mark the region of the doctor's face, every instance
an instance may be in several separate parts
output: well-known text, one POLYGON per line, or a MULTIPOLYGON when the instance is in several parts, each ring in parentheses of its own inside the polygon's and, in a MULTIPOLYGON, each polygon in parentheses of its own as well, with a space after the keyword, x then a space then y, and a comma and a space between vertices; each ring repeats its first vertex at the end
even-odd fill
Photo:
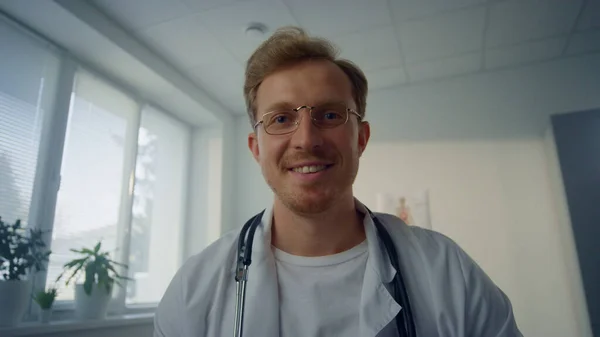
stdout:
MULTIPOLYGON (((265 130, 269 120, 282 124, 295 116, 274 114, 272 112, 292 109, 302 106, 320 107, 325 106, 337 106, 357 110, 352 94, 350 81, 343 71, 331 62, 323 60, 314 60, 300 63, 281 69, 265 78, 258 89, 256 100, 257 121, 263 121, 248 138, 248 145, 254 157, 260 165, 264 177, 280 202, 294 212, 310 214, 326 211, 336 200, 346 197, 353 198, 352 185, 358 172, 359 158, 366 147, 369 137, 369 125, 365 122, 360 122, 357 116, 349 112, 347 123, 331 128, 320 128, 312 122, 310 108, 303 108, 293 114, 299 114, 298 126, 294 131, 286 134, 269 134, 265 130)), ((325 118, 332 119, 333 114, 324 114, 325 118)))

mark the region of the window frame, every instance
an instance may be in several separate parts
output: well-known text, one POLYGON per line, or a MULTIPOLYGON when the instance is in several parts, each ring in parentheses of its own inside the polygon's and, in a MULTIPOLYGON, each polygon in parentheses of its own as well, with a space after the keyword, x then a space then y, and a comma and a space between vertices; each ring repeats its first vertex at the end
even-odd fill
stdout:
MULTIPOLYGON (((192 145, 192 125, 141 97, 100 71, 78 59, 66 50, 50 41, 35 31, 0 11, 0 20, 31 38, 33 43, 38 43, 59 59, 59 70, 53 106, 44 117, 39 147, 28 221, 32 228, 45 230, 44 241, 48 247, 52 248, 52 233, 61 178, 61 173, 69 116, 73 102, 73 92, 78 71, 87 72, 131 98, 137 103, 137 109, 126 132, 124 174, 121 189, 121 200, 117 233, 119 254, 113 258, 120 262, 128 260, 130 250, 132 218, 132 210, 134 194, 139 131, 143 108, 149 106, 184 124, 190 130, 190 144, 186 152, 187 174, 185 178, 189 184, 191 177, 193 154, 192 145)), ((107 315, 123 315, 153 313, 158 303, 126 304, 127 281, 123 281, 123 287, 116 287, 107 315)), ((75 318, 74 301, 61 300, 53 304, 53 317, 59 320, 75 318)), ((179 240, 178 261, 180 265, 184 258, 185 246, 185 236, 183 232, 187 224, 190 199, 189 187, 185 189, 184 206, 181 236, 179 240)), ((42 271, 30 275, 32 282, 32 293, 46 289, 48 261, 42 271)), ((23 321, 30 322, 37 320, 39 311, 33 300, 29 299, 28 308, 23 321)))

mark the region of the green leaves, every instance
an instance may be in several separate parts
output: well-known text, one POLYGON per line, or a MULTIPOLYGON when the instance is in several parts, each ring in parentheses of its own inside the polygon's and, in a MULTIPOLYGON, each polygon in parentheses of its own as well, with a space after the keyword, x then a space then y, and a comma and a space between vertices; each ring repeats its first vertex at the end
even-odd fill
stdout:
POLYGON ((33 297, 34 301, 43 309, 50 309, 52 306, 57 295, 58 291, 54 288, 51 288, 47 290, 49 291, 43 291, 43 290, 36 293, 33 297))
MULTIPOLYGON (((68 286, 72 279, 76 277, 80 270, 84 267, 86 263, 90 258, 91 257, 84 257, 86 258, 77 259, 69 262, 64 265, 64 268, 68 270, 69 269, 74 269, 74 270, 68 278, 64 284, 68 286)), ((57 282, 62 278, 63 274, 62 272, 58 277, 56 281, 57 282)))
POLYGON ((95 282, 95 262, 94 262, 87 264, 87 265, 85 269, 85 280, 83 286, 84 290, 87 295, 91 295, 92 287, 92 286, 95 282))
POLYGON ((95 247, 94 250, 94 254, 98 254, 99 251, 101 246, 101 242, 98 242, 95 247))
POLYGON ((29 229, 23 228, 20 220, 16 220, 14 224, 3 222, 0 216, 0 276, 6 280, 22 280, 31 269, 37 272, 43 270, 45 262, 47 262, 51 253, 47 248, 42 236, 46 233, 40 229, 29 229))
POLYGON ((110 253, 101 251, 101 242, 98 242, 93 249, 84 248, 78 249, 71 249, 72 252, 82 255, 82 257, 72 260, 64 265, 64 271, 57 277, 57 282, 62 278, 64 273, 70 272, 70 276, 65 283, 67 286, 72 279, 81 276, 83 269, 84 279, 83 287, 86 295, 91 295, 96 284, 98 289, 104 288, 110 294, 113 288, 114 282, 121 286, 118 280, 130 280, 132 279, 119 275, 116 266, 126 268, 128 266, 110 259, 110 253))
POLYGON ((80 250, 72 249, 69 250, 72 252, 82 254, 86 254, 93 255, 94 253, 94 252, 86 248, 84 248, 80 250))

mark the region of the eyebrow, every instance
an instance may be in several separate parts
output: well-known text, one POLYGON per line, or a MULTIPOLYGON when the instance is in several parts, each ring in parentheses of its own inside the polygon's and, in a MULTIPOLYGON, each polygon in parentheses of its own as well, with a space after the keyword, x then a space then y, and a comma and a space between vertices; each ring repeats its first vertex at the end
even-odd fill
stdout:
POLYGON ((288 102, 278 102, 268 106, 268 108, 262 113, 267 113, 275 110, 286 109, 291 109, 295 108, 292 103, 288 102))
MULTIPOLYGON (((278 102, 268 106, 268 110, 267 108, 264 113, 268 113, 276 110, 283 109, 294 109, 298 107, 298 106, 292 103, 288 102, 278 102)), ((332 104, 342 104, 346 106, 347 106, 347 103, 343 101, 323 101, 313 106, 319 107, 320 106, 332 104)))

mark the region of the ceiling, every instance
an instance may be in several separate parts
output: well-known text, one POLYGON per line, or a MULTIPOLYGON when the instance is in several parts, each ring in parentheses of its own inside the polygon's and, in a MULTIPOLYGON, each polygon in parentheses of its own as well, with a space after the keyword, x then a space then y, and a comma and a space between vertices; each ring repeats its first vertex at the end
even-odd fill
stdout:
POLYGON ((341 48, 341 56, 353 60, 365 71, 372 90, 482 71, 515 66, 589 52, 600 51, 600 0, 517 0, 495 1, 473 0, 189 0, 93 0, 95 5, 233 112, 242 115, 245 110, 242 94, 244 62, 262 40, 245 36, 244 29, 251 22, 263 22, 271 32, 278 27, 286 25, 300 25, 311 33, 329 38, 341 48))
POLYGON ((371 91, 398 86, 406 86, 476 73, 523 66, 579 55, 600 52, 600 0, 86 0, 0 0, 0 11, 8 14, 74 56, 78 60, 93 68, 139 97, 158 106, 193 125, 202 125, 229 121, 232 115, 245 115, 242 91, 245 61, 264 38, 249 37, 243 32, 250 21, 266 24, 269 34, 278 27, 288 25, 302 26, 311 33, 329 38, 341 48, 341 56, 356 62, 366 73, 371 91))

